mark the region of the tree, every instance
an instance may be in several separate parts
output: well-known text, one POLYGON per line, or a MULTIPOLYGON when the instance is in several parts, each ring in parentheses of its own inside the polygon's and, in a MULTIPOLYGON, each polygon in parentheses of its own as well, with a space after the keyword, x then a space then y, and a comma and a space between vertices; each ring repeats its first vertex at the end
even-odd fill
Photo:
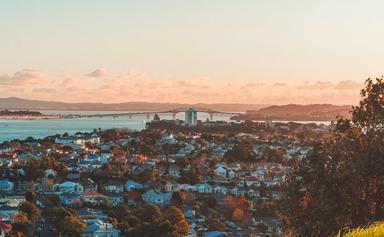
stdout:
POLYGON ((75 210, 69 208, 61 207, 57 207, 48 209, 46 214, 47 218, 57 229, 61 234, 63 236, 80 236, 83 231, 86 227, 86 223, 85 223, 79 218, 78 217, 75 210))
POLYGON ((160 118, 158 114, 155 114, 153 120, 156 121, 160 121, 160 118))
POLYGON ((288 179, 287 183, 284 188, 284 195, 279 204, 279 213, 287 233, 296 236, 326 236, 335 235, 339 229, 346 227, 355 227, 384 218, 384 158, 384 79, 369 80, 365 82, 366 88, 361 91, 362 98, 359 105, 353 108, 352 115, 352 120, 338 118, 333 129, 326 138, 316 141, 312 150, 288 179))
POLYGON ((86 228, 86 223, 82 220, 76 216, 70 215, 72 216, 67 216, 63 219, 58 222, 57 224, 57 228, 60 234, 61 233, 63 237, 80 236, 85 228, 86 228))
POLYGON ((236 222, 241 222, 243 220, 244 216, 244 212, 243 210, 239 208, 235 208, 235 209, 232 214, 232 220, 236 222))
POLYGON ((226 225, 218 219, 211 219, 207 221, 207 226, 210 230, 219 231, 224 231, 226 229, 226 225))
POLYGON ((155 205, 151 204, 143 204, 138 210, 136 214, 137 218, 138 216, 140 220, 144 222, 153 222, 157 221, 161 219, 161 212, 159 207, 155 205))
POLYGON ((235 144, 235 145, 232 150, 227 151, 224 156, 225 160, 228 162, 247 161, 252 161, 251 151, 250 151, 246 145, 247 144, 235 144))
POLYGON ((34 204, 28 201, 25 201, 21 203, 19 207, 19 211, 25 213, 30 221, 34 224, 39 220, 41 214, 41 210, 34 204))
POLYGON ((33 203, 35 202, 36 198, 36 193, 33 191, 27 191, 25 195, 26 201, 33 203))
POLYGON ((11 233, 15 235, 16 236, 30 236, 33 230, 33 226, 31 222, 28 218, 27 214, 23 212, 20 212, 13 217, 12 228, 11 233))
POLYGON ((177 207, 173 206, 172 206, 168 208, 167 208, 163 211, 163 215, 164 219, 168 220, 172 225, 174 225, 178 233, 179 233, 183 236, 187 234, 189 229, 189 226, 186 220, 185 219, 184 215, 177 207))
POLYGON ((44 172, 40 167, 40 161, 35 158, 31 157, 26 159, 28 160, 27 161, 25 167, 24 167, 26 174, 25 178, 28 180, 34 181, 35 180, 38 178, 42 177, 44 172))
POLYGON ((186 199, 186 193, 185 195, 184 191, 176 191, 178 192, 173 192, 172 195, 172 199, 171 199, 173 204, 177 206, 182 206, 186 199))

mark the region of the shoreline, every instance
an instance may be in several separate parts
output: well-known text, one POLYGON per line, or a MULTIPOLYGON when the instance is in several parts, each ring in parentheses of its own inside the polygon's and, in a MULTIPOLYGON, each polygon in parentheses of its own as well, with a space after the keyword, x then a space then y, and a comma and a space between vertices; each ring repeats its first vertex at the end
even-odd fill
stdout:
POLYGON ((28 115, 0 115, 0 120, 35 120, 52 119, 63 119, 64 117, 65 116, 59 115, 40 115, 36 116, 28 115))

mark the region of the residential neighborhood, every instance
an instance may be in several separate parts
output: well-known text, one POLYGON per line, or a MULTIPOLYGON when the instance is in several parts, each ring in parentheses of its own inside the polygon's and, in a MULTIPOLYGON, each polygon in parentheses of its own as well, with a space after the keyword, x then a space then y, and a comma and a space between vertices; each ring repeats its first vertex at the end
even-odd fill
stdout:
POLYGON ((169 229, 170 236, 282 236, 282 225, 274 210, 276 203, 281 197, 281 188, 287 176, 297 164, 310 150, 310 140, 321 136, 328 131, 325 124, 314 124, 251 122, 240 123, 218 122, 206 122, 187 129, 174 121, 153 121, 143 131, 133 131, 126 129, 95 130, 90 133, 65 134, 52 136, 42 139, 14 140, 1 144, 0 157, 1 164, 0 177, 0 221, 1 236, 14 236, 28 228, 30 236, 71 236, 94 237, 147 236, 151 233, 150 225, 169 229))

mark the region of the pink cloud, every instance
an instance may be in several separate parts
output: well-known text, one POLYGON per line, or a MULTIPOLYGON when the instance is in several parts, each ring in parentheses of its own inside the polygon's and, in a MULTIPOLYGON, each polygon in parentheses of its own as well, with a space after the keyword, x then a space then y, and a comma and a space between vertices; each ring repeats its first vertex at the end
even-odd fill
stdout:
POLYGON ((87 74, 86 75, 86 76, 94 78, 98 78, 103 77, 107 75, 107 73, 106 69, 102 68, 97 68, 99 69, 96 69, 93 71, 87 74))
POLYGON ((333 83, 329 81, 317 81, 314 83, 304 82, 304 84, 299 86, 298 85, 298 89, 305 90, 318 90, 331 88, 333 87, 333 83))
POLYGON ((345 81, 341 81, 335 85, 334 89, 343 90, 350 90, 361 89, 363 86, 363 84, 355 81, 349 80, 343 80, 345 81))
MULTIPOLYGON (((14 96, 28 98, 73 102, 115 102, 138 101, 194 103, 204 102, 215 103, 273 103, 277 104, 294 103, 337 103, 348 104, 355 103, 359 97, 359 83, 354 81, 346 81, 334 82, 326 81, 306 82, 294 84, 281 83, 265 83, 241 80, 221 81, 217 79, 203 78, 194 78, 179 80, 171 78, 150 78, 147 73, 130 70, 124 73, 99 78, 86 76, 82 74, 69 73, 53 75, 49 75, 34 69, 25 69, 12 74, 0 74, 0 93, 2 97, 14 96)), ((97 73, 93 76, 103 75, 97 73)))

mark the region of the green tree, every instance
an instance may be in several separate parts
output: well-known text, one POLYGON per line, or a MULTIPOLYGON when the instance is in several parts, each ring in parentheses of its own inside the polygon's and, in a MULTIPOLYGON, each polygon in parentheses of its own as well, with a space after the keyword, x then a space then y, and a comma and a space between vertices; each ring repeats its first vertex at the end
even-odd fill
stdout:
POLYGON ((296 236, 327 236, 336 234, 338 230, 347 227, 356 227, 376 220, 380 220, 384 218, 384 134, 384 83, 382 79, 373 80, 369 79, 366 82, 366 88, 361 91, 362 98, 359 105, 353 108, 351 121, 343 118, 339 118, 329 136, 316 142, 312 150, 307 157, 300 162, 299 166, 289 178, 284 188, 284 196, 279 205, 279 214, 284 224, 287 233, 296 236))

